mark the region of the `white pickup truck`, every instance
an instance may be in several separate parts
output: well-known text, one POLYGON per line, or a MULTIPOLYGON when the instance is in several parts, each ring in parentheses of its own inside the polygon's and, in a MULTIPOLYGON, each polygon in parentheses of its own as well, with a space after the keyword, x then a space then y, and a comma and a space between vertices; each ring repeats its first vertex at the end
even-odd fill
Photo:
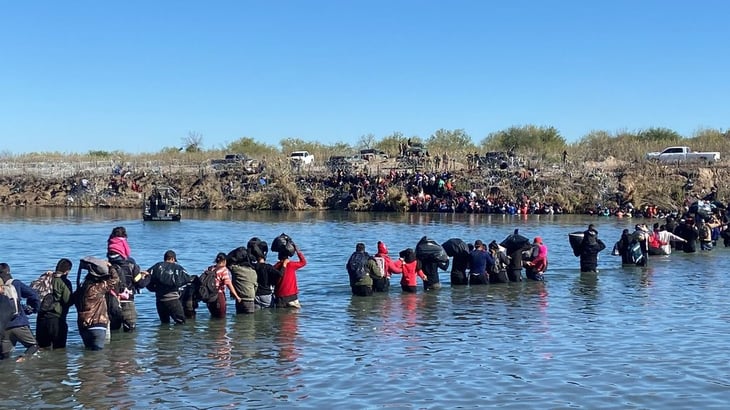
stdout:
POLYGON ((688 146, 675 146, 673 147, 669 147, 660 152, 651 152, 646 154, 646 158, 649 160, 655 160, 663 162, 699 161, 714 162, 719 161, 720 157, 720 152, 693 152, 688 146))

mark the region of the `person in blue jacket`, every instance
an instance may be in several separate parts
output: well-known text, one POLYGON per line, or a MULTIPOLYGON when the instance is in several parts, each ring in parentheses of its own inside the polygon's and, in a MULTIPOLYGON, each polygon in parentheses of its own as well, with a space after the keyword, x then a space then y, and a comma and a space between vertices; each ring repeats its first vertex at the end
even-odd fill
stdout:
POLYGON ((5 327, 5 332, 0 343, 1 344, 0 359, 9 358, 17 343, 20 342, 26 349, 24 353, 16 361, 20 362, 33 355, 38 351, 38 344, 31 330, 29 321, 25 310, 20 303, 20 299, 25 299, 30 313, 38 312, 40 305, 40 300, 36 291, 29 286, 18 280, 12 278, 10 267, 7 263, 0 263, 0 279, 4 285, 9 283, 14 287, 17 295, 15 302, 16 306, 12 308, 12 312, 11 319, 5 327), (15 314, 15 308, 17 308, 17 314, 15 314))

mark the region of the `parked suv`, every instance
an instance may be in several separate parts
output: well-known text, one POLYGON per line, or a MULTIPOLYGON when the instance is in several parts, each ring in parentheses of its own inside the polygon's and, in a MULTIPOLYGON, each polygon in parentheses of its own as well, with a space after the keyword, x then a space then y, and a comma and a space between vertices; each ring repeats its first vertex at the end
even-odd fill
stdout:
POLYGON ((293 162, 297 162, 303 165, 311 165, 314 160, 314 156, 307 151, 295 151, 290 154, 289 158, 293 162))
POLYGON ((363 149, 359 151, 362 158, 369 161, 376 160, 388 160, 388 155, 383 151, 375 149, 363 149))

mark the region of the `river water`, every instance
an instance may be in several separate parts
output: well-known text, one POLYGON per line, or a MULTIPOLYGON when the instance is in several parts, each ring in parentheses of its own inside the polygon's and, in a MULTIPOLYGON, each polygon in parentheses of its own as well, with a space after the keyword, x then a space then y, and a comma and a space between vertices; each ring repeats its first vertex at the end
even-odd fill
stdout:
POLYGON ((269 241, 283 231, 293 237, 310 262, 298 272, 302 309, 298 312, 272 310, 237 316, 229 300, 227 320, 212 320, 202 305, 195 320, 181 326, 158 324, 153 294, 145 291, 136 298, 140 322, 134 334, 113 333, 111 342, 102 352, 85 352, 78 334, 74 309, 69 316, 69 345, 65 350, 45 351, 25 363, 1 361, 3 408, 427 408, 700 408, 725 407, 730 399, 727 293, 728 249, 651 258, 649 268, 625 268, 608 252, 623 228, 633 226, 634 221, 582 216, 530 216, 417 214, 188 212, 180 223, 144 223, 136 210, 6 209, 0 211, 0 259, 10 264, 15 277, 29 283, 63 256, 74 260, 73 281, 78 260, 85 255, 105 256, 107 237, 114 226, 126 226, 133 255, 144 269, 161 260, 166 249, 173 249, 189 273, 201 273, 219 251, 229 251, 256 235, 269 241), (450 288, 448 271, 440 274, 445 287, 433 293, 401 294, 396 275, 390 292, 365 299, 351 296, 344 264, 359 240, 374 254, 377 240, 385 241, 393 255, 427 235, 441 243, 449 238, 501 240, 516 228, 527 237, 541 235, 549 249, 550 268, 545 282, 450 288), (567 233, 583 229, 592 221, 609 247, 601 256, 598 274, 581 274, 567 242, 567 233))

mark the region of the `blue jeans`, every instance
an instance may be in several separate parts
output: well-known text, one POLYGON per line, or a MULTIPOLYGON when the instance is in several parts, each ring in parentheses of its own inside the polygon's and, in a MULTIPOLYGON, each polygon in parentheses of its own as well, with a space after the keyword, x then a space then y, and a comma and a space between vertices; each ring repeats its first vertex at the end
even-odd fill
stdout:
POLYGON ((93 328, 91 329, 81 329, 80 332, 81 337, 86 348, 95 351, 102 350, 104 346, 106 338, 106 328, 93 328))

